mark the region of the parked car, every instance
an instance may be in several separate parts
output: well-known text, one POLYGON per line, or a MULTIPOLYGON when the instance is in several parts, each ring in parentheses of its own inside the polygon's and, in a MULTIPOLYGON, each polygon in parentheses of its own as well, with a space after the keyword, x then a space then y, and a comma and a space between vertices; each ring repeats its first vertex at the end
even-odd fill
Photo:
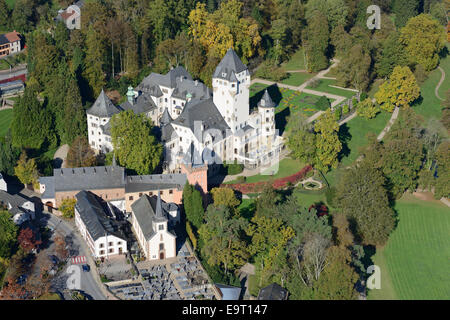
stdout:
POLYGON ((83 264, 85 265, 82 265, 83 272, 89 272, 90 270, 90 266, 87 264, 83 264))

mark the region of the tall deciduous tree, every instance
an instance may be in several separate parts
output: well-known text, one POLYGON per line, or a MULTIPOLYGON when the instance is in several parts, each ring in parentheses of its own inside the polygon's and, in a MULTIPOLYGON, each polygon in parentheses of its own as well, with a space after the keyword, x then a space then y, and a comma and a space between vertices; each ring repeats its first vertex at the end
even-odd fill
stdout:
POLYGON ((338 155, 342 148, 342 144, 339 139, 338 135, 339 127, 334 115, 331 111, 331 108, 326 111, 320 116, 315 124, 314 129, 317 134, 316 144, 317 148, 317 165, 319 169, 323 170, 327 170, 331 167, 336 168, 338 163, 338 155))
POLYGON ((5 258, 7 259, 11 257, 13 250, 14 246, 16 243, 18 228, 15 224, 11 218, 11 214, 7 211, 3 210, 0 210, 0 258, 5 258))
POLYGON ((104 59, 105 55, 105 47, 103 39, 95 29, 91 26, 88 31, 86 36, 85 63, 85 68, 83 74, 93 91, 93 96, 97 97, 106 83, 105 78, 105 74, 103 70, 104 59))
POLYGON ((420 94, 420 89, 414 76, 409 67, 405 66, 404 67, 396 66, 388 80, 380 85, 379 89, 375 96, 376 101, 380 104, 382 109, 392 113, 395 107, 405 107, 418 98, 420 94))
POLYGON ((388 196, 385 187, 385 180, 381 172, 366 161, 362 161, 359 166, 356 166, 345 171, 338 184, 336 199, 337 204, 342 213, 343 213, 356 222, 356 230, 363 243, 377 245, 381 245, 385 244, 394 227, 395 221, 393 210, 390 208, 388 196))
POLYGON ((233 189, 229 188, 214 188, 210 191, 213 197, 214 205, 218 206, 222 205, 228 208, 232 213, 237 214, 239 213, 237 207, 240 203, 241 202, 237 199, 233 189))
POLYGON ((71 145, 67 155, 67 163, 69 168, 78 167, 85 167, 94 166, 96 163, 96 159, 94 151, 90 147, 87 139, 82 136, 78 136, 71 145))
POLYGON ((433 69, 439 64, 439 54, 446 44, 446 35, 444 27, 441 25, 428 14, 421 14, 421 15, 411 18, 408 22, 405 27, 400 30, 400 41, 405 47, 410 62, 416 64, 421 64, 428 71, 433 69))
POLYGON ((400 28, 406 25, 409 19, 415 17, 418 13, 420 2, 419 0, 394 0, 392 7, 392 10, 395 15, 395 23, 398 28, 400 28))
POLYGON ((313 131, 311 125, 307 123, 306 119, 304 115, 300 113, 293 113, 289 118, 286 133, 287 131, 287 145, 291 151, 291 155, 295 158, 312 165, 316 165, 316 136, 313 131))
POLYGON ((134 114, 132 110, 127 111, 114 115, 111 120, 111 131, 112 143, 114 147, 114 152, 120 164, 129 169, 133 170, 138 174, 150 174, 156 168, 160 161, 162 153, 162 146, 157 141, 155 137, 152 133, 152 125, 151 120, 146 117, 142 114, 134 114))
POLYGON ((306 54, 307 68, 309 72, 315 72, 324 69, 328 66, 328 62, 327 53, 329 41, 329 29, 323 27, 329 24, 326 17, 322 12, 315 11, 308 20, 308 24, 304 34, 303 41, 306 54))
POLYGON ((219 206, 209 205, 205 215, 205 224, 202 225, 199 231, 199 234, 204 244, 202 250, 202 254, 206 256, 209 265, 218 265, 223 266, 227 275, 229 270, 233 270, 245 264, 248 257, 247 246, 243 238, 247 222, 244 218, 237 218, 224 206, 219 206))
POLYGON ((187 182, 186 183, 183 190, 183 205, 186 216, 186 218, 191 225, 195 227, 196 231, 200 228, 203 223, 204 217, 204 211, 202 201, 201 192, 187 182))
POLYGON ((24 151, 23 151, 17 163, 17 165, 14 169, 15 174, 21 182, 25 185, 32 184, 35 188, 38 183, 38 173, 36 164, 35 159, 29 159, 24 151))
POLYGON ((362 45, 358 44, 350 49, 340 62, 338 67, 337 78, 338 82, 342 85, 346 87, 350 85, 361 91, 365 91, 367 88, 370 80, 369 75, 369 71, 371 64, 371 57, 369 53, 365 51, 362 45))

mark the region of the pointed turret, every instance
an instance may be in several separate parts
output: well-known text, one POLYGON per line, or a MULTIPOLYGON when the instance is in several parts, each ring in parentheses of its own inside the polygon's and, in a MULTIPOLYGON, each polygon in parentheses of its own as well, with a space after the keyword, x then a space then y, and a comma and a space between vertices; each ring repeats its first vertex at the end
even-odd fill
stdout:
POLYGON ((160 122, 161 127, 168 124, 172 122, 173 120, 170 115, 168 111, 168 108, 166 107, 161 117, 160 122))
POLYGON ((219 78, 231 81, 236 81, 236 74, 240 73, 248 69, 246 65, 243 64, 241 60, 236 53, 232 48, 229 48, 225 55, 216 68, 212 78, 219 78))
POLYGON ((265 108, 274 108, 276 105, 271 98, 269 94, 267 89, 266 89, 261 99, 258 104, 258 107, 265 108))

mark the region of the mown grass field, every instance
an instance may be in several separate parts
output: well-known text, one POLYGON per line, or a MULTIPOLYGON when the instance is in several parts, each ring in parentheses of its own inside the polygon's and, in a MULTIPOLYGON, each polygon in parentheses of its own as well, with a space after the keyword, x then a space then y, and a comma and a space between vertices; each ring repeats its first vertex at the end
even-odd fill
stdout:
POLYGON ((384 248, 378 251, 374 257, 374 263, 381 267, 381 290, 373 290, 369 292, 368 299, 450 299, 450 209, 437 201, 429 201, 419 200, 411 195, 405 195, 401 200, 397 201, 395 208, 398 213, 398 225, 391 235, 387 244, 384 248))
POLYGON ((307 86, 307 88, 312 90, 324 92, 341 96, 349 98, 354 96, 357 93, 352 91, 331 87, 329 86, 332 85, 338 86, 336 80, 330 79, 320 79, 320 81, 319 85, 315 87, 307 86))
POLYGON ((0 137, 1 137, 5 136, 11 124, 13 116, 13 109, 8 109, 0 111, 0 137))
POLYGON ((295 86, 299 86, 305 82, 310 79, 315 75, 314 73, 300 72, 292 72, 294 73, 289 73, 289 77, 281 81, 281 83, 295 86))
MULTIPOLYGON (((435 94, 435 88, 439 81, 441 77, 441 71, 437 68, 429 74, 428 79, 422 84, 420 89, 421 93, 421 97, 412 106, 415 112, 420 115, 424 117, 425 121, 428 121, 432 119, 440 119, 442 110, 441 103, 443 102, 437 98, 435 94)), ((446 76, 444 81, 441 85, 438 92, 439 92, 440 97, 445 99, 445 92, 450 89, 450 55, 445 58, 441 59, 440 66, 444 69, 446 76)))
POLYGON ((282 66, 286 71, 297 70, 304 70, 306 69, 304 52, 302 48, 300 48, 292 55, 288 61, 282 64, 282 66))

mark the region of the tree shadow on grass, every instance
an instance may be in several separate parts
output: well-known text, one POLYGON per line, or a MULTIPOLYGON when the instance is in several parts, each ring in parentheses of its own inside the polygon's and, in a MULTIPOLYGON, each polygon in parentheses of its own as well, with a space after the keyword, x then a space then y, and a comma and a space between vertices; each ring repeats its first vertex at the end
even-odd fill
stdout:
POLYGON ((351 140, 352 136, 350 132, 349 133, 349 128, 346 123, 342 125, 341 125, 339 129, 338 136, 339 139, 342 144, 342 150, 339 152, 338 157, 339 163, 345 157, 346 157, 350 154, 351 150, 348 146, 348 142, 351 140))

